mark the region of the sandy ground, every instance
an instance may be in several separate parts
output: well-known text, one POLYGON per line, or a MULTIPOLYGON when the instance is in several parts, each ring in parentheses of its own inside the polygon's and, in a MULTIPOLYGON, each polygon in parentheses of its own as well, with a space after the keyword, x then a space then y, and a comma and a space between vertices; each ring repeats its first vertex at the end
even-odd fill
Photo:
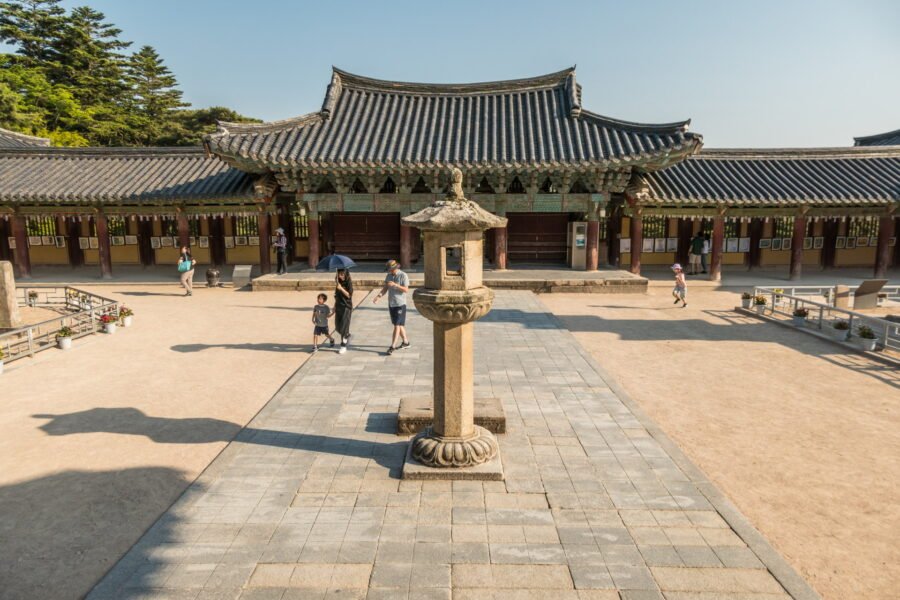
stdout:
POLYGON ((71 351, 48 350, 31 359, 8 363, 0 384, 0 598, 80 598, 144 532, 307 358, 314 293, 256 293, 196 288, 193 298, 184 298, 176 286, 95 287, 85 288, 128 304, 136 313, 134 325, 111 336, 98 335, 76 340, 71 351))
POLYGON ((900 502, 900 372, 854 354, 844 354, 829 342, 736 314, 731 308, 740 303, 736 292, 691 290, 688 308, 673 307, 669 289, 652 288, 646 296, 546 295, 540 297, 600 362, 725 493, 816 590, 828 600, 896 598, 900 583, 900 502))

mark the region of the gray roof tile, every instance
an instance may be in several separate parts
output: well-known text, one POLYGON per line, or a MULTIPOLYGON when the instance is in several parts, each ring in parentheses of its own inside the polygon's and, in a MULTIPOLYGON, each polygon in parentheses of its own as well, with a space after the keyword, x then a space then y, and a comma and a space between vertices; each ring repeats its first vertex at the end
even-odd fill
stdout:
POLYGON ((687 131, 689 121, 660 125, 648 125, 615 120, 583 110, 574 69, 527 79, 474 84, 427 84, 384 81, 357 76, 335 69, 321 111, 296 118, 264 124, 221 123, 218 131, 204 139, 208 148, 239 167, 260 172, 269 169, 318 166, 337 167, 362 167, 380 165, 419 167, 455 165, 590 165, 643 162, 669 155, 677 157, 694 153, 702 143, 702 136, 687 131))
POLYGON ((868 136, 854 137, 854 146, 900 146, 900 129, 896 130, 874 135, 868 136))
POLYGON ((43 147, 50 146, 50 139, 38 137, 0 128, 0 148, 14 148, 43 147))
POLYGON ((837 149, 729 150, 706 150, 675 165, 643 176, 649 187, 651 203, 717 204, 754 206, 795 205, 806 204, 844 206, 850 205, 887 204, 900 201, 900 149, 841 148, 837 149))
POLYGON ((15 202, 142 202, 158 200, 201 199, 227 200, 253 198, 253 184, 251 176, 207 155, 202 148, 19 148, 15 149, 0 149, 0 201, 15 202))

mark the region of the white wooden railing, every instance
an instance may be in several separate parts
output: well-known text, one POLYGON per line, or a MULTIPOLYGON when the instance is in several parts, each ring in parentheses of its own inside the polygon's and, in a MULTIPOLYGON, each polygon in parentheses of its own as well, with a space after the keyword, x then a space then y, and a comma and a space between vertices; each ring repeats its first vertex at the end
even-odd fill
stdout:
POLYGON ((17 302, 21 305, 60 311, 60 316, 0 334, 0 347, 4 356, 3 360, 8 363, 23 357, 33 357, 36 353, 56 345, 56 334, 64 326, 68 326, 73 332, 72 338, 76 338, 95 333, 100 328, 100 319, 105 315, 111 315, 118 319, 120 307, 116 301, 71 287, 30 287, 24 286, 16 289, 17 302))

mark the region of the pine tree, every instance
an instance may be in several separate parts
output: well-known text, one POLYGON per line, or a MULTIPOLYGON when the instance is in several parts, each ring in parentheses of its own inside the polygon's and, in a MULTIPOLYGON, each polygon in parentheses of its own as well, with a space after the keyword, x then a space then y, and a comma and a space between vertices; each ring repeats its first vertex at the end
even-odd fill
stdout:
POLYGON ((64 8, 59 6, 61 0, 14 0, 0 3, 0 41, 17 47, 17 62, 30 66, 43 66, 51 54, 50 47, 53 41, 57 39, 67 19, 64 8))

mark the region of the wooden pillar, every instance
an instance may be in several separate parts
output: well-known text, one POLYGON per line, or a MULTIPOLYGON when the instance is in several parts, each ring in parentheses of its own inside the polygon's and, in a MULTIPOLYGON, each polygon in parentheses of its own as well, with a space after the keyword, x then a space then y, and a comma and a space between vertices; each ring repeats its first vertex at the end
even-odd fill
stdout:
POLYGON ((112 279, 111 252, 107 216, 101 212, 94 216, 96 228, 96 235, 98 239, 99 253, 99 262, 101 273, 101 278, 106 279, 112 279))
POLYGON ((32 274, 29 251, 27 241, 26 222, 24 216, 18 215, 14 215, 10 220, 12 231, 16 244, 15 254, 18 273, 17 277, 24 279, 30 279, 32 274))
POLYGON ((895 235, 895 219, 891 216, 882 216, 879 220, 879 226, 874 273, 874 277, 880 279, 886 278, 889 265, 890 267, 891 253, 889 242, 890 238, 895 235))
POLYGON ((748 267, 751 269, 758 268, 761 263, 761 250, 759 244, 762 237, 764 223, 762 219, 758 218, 752 218, 749 224, 749 228, 750 248, 748 254, 748 267))
POLYGON ((721 266, 724 247, 724 216, 716 216, 713 220, 712 237, 711 242, 709 272, 709 280, 714 281, 721 281, 721 266))
POLYGON ((10 236, 9 220, 0 218, 0 260, 7 261, 12 261, 12 255, 11 250, 8 245, 8 239, 10 236))
POLYGON ((190 227, 187 214, 180 210, 177 214, 177 229, 179 241, 179 252, 181 247, 186 247, 190 248, 190 227))
POLYGON ((642 237, 642 215, 640 209, 636 208, 631 216, 630 225, 631 253, 630 268, 630 272, 639 276, 641 267, 642 237))
POLYGON ((821 266, 824 268, 833 268, 836 263, 836 242, 838 235, 840 222, 835 219, 828 219, 824 221, 823 232, 823 246, 821 254, 821 266))
POLYGON ((685 218, 679 218, 677 225, 677 244, 676 261, 682 265, 686 270, 689 263, 689 258, 690 247, 693 231, 693 221, 685 218))
POLYGON ((263 276, 272 272, 271 259, 271 228, 270 217, 265 208, 259 212, 257 219, 258 227, 258 235, 260 239, 259 249, 260 261, 260 271, 263 276))
POLYGON ((308 237, 309 250, 308 263, 311 269, 315 269, 319 261, 320 246, 319 241, 320 236, 319 229, 319 219, 317 213, 310 213, 308 221, 308 237))
POLYGON ((586 251, 586 271, 594 271, 598 270, 599 264, 599 253, 600 223, 598 220, 589 220, 587 224, 586 251))
POLYGON ((806 233, 807 220, 806 217, 794 217, 793 228, 789 280, 799 280, 802 275, 803 244, 806 233))
POLYGON ((508 267, 508 227, 494 228, 494 246, 493 250, 494 262, 494 266, 495 270, 506 270, 508 267))
POLYGON ((214 266, 219 267, 223 267, 227 264, 225 242, 225 226, 224 217, 214 216, 209 219, 210 252, 211 261, 214 266))
MULTIPOLYGON (((894 267, 900 267, 900 244, 895 239, 895 244, 893 248, 893 263, 892 263, 894 267)), ((894 222, 894 236, 895 238, 899 232, 900 234, 900 217, 895 217, 894 222)))
POLYGON ((401 224, 400 227, 400 258, 401 268, 408 269, 412 266, 412 233, 413 228, 409 226, 401 224))

